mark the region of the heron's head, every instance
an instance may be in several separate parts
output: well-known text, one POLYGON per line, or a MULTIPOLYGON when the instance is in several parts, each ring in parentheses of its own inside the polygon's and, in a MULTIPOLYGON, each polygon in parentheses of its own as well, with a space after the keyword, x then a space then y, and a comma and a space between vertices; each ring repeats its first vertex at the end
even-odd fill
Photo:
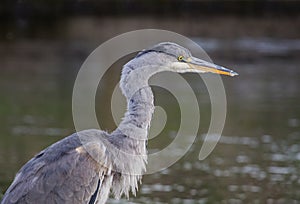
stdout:
POLYGON ((150 65, 156 65, 166 67, 166 70, 175 72, 184 73, 188 72, 201 73, 205 73, 207 72, 232 76, 238 75, 237 73, 229 69, 223 67, 197 58, 192 56, 191 52, 187 49, 177 44, 169 42, 164 42, 156 45, 148 49, 143 50, 132 60, 133 66, 150 65))

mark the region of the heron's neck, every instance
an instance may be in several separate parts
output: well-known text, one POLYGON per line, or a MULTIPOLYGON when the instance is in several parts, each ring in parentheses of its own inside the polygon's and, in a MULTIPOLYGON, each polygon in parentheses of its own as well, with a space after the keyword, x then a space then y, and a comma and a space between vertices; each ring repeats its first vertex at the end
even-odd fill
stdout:
POLYGON ((122 122, 120 125, 124 124, 124 123, 128 124, 129 123, 135 127, 141 129, 145 130, 149 128, 153 112, 154 111, 153 94, 151 89, 150 86, 144 86, 135 92, 131 97, 127 99, 127 104, 128 102, 127 109, 128 109, 122 122))
POLYGON ((124 191, 127 196, 130 188, 134 194, 142 175, 146 171, 147 155, 147 151, 146 146, 148 131, 154 109, 153 94, 151 89, 148 84, 148 80, 151 76, 159 71, 158 69, 140 68, 134 69, 134 67, 127 66, 125 65, 123 69, 120 83, 120 87, 127 100, 127 111, 122 121, 114 132, 108 138, 113 145, 112 147, 117 151, 112 151, 112 159, 115 161, 114 166, 117 172, 121 172, 121 182, 119 177, 112 182, 118 187, 114 191, 115 196, 121 195, 124 191))
POLYGON ((117 129, 130 138, 138 140, 147 140, 148 131, 154 110, 154 100, 152 91, 148 83, 149 78, 154 74, 160 71, 159 69, 151 68, 147 67, 143 68, 134 69, 129 66, 127 68, 126 65, 123 69, 120 85, 121 89, 127 100, 127 111, 122 121, 117 129))

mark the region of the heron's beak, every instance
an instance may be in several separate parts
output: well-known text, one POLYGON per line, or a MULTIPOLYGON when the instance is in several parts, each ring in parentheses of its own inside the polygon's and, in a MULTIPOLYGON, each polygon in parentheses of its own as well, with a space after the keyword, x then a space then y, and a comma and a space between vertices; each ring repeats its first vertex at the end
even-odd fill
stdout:
POLYGON ((235 76, 239 74, 237 73, 224 67, 202 60, 194 57, 191 57, 183 61, 188 65, 188 72, 194 72, 203 73, 207 72, 219 74, 231 76, 235 76))

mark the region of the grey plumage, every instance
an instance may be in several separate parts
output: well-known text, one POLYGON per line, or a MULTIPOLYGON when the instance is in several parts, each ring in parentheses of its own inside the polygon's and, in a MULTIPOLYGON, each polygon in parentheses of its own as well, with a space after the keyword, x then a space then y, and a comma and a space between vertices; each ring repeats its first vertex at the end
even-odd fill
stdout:
POLYGON ((81 146, 77 133, 70 136, 52 145, 38 154, 21 168, 12 184, 7 191, 3 199, 2 203, 83 203, 81 202, 88 203, 91 194, 95 191, 97 182, 99 179, 99 167, 93 159, 88 154, 84 153, 79 154, 75 149, 81 146), (71 185, 74 189, 69 189, 71 185))
POLYGON ((17 174, 13 182, 6 192, 2 200, 2 204, 18 203, 41 203, 45 204, 62 203, 78 204, 83 203, 105 203, 111 191, 116 198, 120 198, 124 194, 128 198, 130 190, 134 195, 138 189, 138 185, 146 169, 147 157, 146 143, 152 115, 154 111, 153 95, 148 80, 152 75, 161 71, 186 72, 211 72, 220 73, 220 69, 225 74, 233 76, 237 74, 232 71, 227 69, 192 57, 190 51, 174 43, 161 43, 148 49, 142 51, 133 59, 124 65, 121 76, 120 87, 124 95, 127 99, 128 107, 124 117, 118 128, 111 133, 92 129, 75 133, 52 145, 42 151, 24 165, 17 174))

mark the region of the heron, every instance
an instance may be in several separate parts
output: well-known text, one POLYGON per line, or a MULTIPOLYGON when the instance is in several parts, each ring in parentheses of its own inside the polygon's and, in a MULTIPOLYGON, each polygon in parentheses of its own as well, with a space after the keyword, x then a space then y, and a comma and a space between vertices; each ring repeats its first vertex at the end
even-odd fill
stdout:
POLYGON ((118 127, 110 133, 96 129, 79 131, 51 145, 36 155, 20 169, 2 199, 2 204, 23 203, 39 203, 48 204, 61 203, 80 204, 85 203, 92 204, 96 203, 100 204, 105 203, 111 194, 118 200, 124 194, 128 199, 130 191, 135 196, 141 182, 142 176, 146 170, 147 158, 147 137, 154 108, 154 95, 148 83, 149 78, 155 74, 164 71, 183 73, 211 73, 232 76, 239 75, 235 72, 226 68, 192 56, 191 52, 186 48, 172 42, 162 42, 141 51, 132 59, 123 66, 120 82, 120 87, 127 100, 127 110, 118 127))

